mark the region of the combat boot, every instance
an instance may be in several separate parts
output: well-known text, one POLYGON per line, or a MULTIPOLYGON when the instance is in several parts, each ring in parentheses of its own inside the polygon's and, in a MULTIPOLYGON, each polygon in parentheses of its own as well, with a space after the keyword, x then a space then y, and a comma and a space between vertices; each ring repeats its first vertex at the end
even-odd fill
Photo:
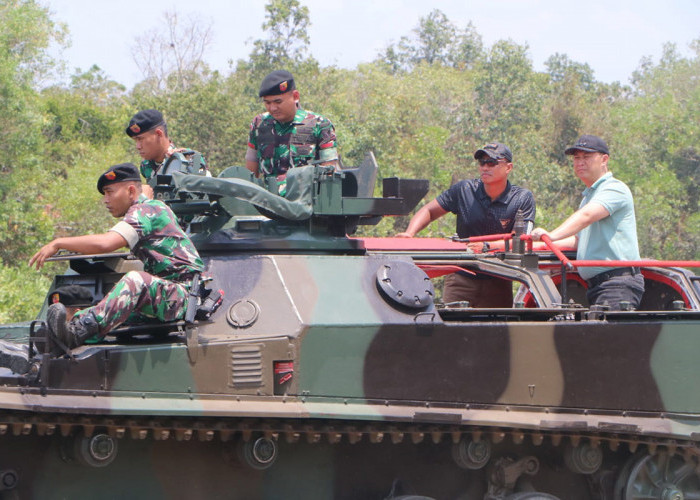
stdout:
POLYGON ((34 343, 34 348, 38 354, 49 354, 54 357, 62 355, 64 351, 57 343, 54 336, 50 334, 48 326, 46 324, 42 324, 35 332, 34 343))
POLYGON ((95 317, 91 311, 79 317, 74 317, 68 324, 68 338, 66 339, 66 343, 71 348, 73 348, 84 344, 86 340, 99 335, 99 327, 95 317))
POLYGON ((66 309, 62 303, 58 302, 49 306, 47 313, 47 320, 48 332, 36 332, 45 335, 46 341, 37 343, 37 347, 40 352, 46 352, 46 346, 48 346, 48 352, 53 356, 58 356, 62 354, 65 347, 68 347, 63 339, 67 336, 66 309), (56 340, 60 341, 57 344, 56 340), (64 344, 62 347, 60 343, 64 344))
POLYGON ((78 318, 73 318, 70 322, 66 322, 66 311, 64 306, 60 303, 50 305, 47 316, 47 322, 51 335, 67 348, 71 349, 83 344, 88 339, 99 333, 97 321, 92 313, 88 313, 78 318))

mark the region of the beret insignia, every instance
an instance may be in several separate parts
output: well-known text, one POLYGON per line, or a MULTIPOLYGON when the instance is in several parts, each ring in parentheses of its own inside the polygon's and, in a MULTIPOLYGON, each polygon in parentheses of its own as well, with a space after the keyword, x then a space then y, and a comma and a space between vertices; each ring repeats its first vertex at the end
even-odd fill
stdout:
POLYGON ((139 125, 135 123, 129 127, 132 132, 136 134, 140 133, 141 129, 139 125))
POLYGON ((113 180, 116 178, 116 174, 114 171, 110 171, 104 174, 105 176, 108 180, 113 180))
POLYGON ((288 82, 286 81, 283 82, 279 84, 279 88, 281 92, 285 92, 286 91, 288 86, 288 82))
POLYGON ((60 299, 60 297, 58 293, 54 293, 53 295, 52 293, 51 302, 54 303, 58 303, 60 299))

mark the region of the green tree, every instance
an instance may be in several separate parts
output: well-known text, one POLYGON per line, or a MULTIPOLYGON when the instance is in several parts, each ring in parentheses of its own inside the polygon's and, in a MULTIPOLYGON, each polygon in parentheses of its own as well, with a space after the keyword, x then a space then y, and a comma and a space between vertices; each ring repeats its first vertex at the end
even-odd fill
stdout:
POLYGON ((93 66, 86 72, 75 72, 68 87, 54 86, 45 89, 42 94, 45 109, 44 134, 51 145, 57 145, 61 149, 54 152, 59 156, 65 151, 66 142, 76 140, 80 141, 85 140, 95 144, 105 144, 115 135, 121 135, 124 121, 124 113, 127 103, 125 96, 125 87, 107 78, 99 67, 93 66))
POLYGON ((631 96, 612 108, 611 120, 614 125, 615 164, 616 172, 631 184, 635 199, 642 252, 647 256, 671 258, 700 258, 700 215, 697 199, 697 137, 700 137, 700 82, 697 77, 700 72, 700 39, 690 44, 695 54, 691 57, 681 57, 673 44, 666 44, 657 65, 647 58, 641 61, 639 69, 633 75, 631 96))
POLYGON ((430 65, 435 64, 440 64, 461 69, 471 68, 482 55, 482 40, 471 22, 463 29, 459 28, 452 23, 443 12, 435 8, 428 16, 420 18, 418 26, 412 30, 412 36, 403 36, 398 43, 390 45, 385 51, 380 58, 394 72, 401 70, 407 71, 422 63, 430 65))
POLYGON ((253 44, 254 48, 250 56, 250 65, 256 74, 262 74, 280 68, 294 68, 306 61, 310 41, 308 30, 311 24, 308 6, 304 6, 297 0, 269 0, 265 6, 266 18, 262 26, 267 38, 255 40, 253 44))
POLYGON ((474 86, 474 113, 464 117, 464 122, 471 127, 477 142, 482 143, 495 140, 511 144, 517 144, 515 138, 524 136, 529 132, 537 129, 544 95, 543 88, 547 84, 542 76, 533 71, 531 62, 527 55, 528 45, 519 45, 511 41, 502 40, 497 42, 488 50, 485 58, 477 69, 474 86))
POLYGON ((169 133, 176 145, 195 148, 205 154, 208 164, 215 174, 232 165, 243 165, 249 124, 255 114, 259 112, 259 102, 246 94, 245 89, 248 82, 237 74, 225 78, 215 72, 210 78, 195 85, 188 92, 178 92, 167 96, 167 102, 151 101, 149 105, 166 111, 169 133))
MULTIPOLYGON (((0 172, 6 173, 22 163, 29 163, 36 160, 36 153, 41 150, 41 108, 34 89, 44 75, 49 74, 55 66, 48 53, 48 47, 53 42, 64 43, 65 28, 51 21, 47 10, 32 0, 2 0, 0 4, 0 109, 4 110, 3 125, 0 129, 0 147, 3 153, 0 163, 0 172)), ((0 184, 0 197, 5 191, 0 184)))
POLYGON ((55 66, 48 52, 51 42, 64 43, 65 28, 52 22, 47 9, 30 0, 0 0, 0 106, 4 111, 3 125, 0 129, 0 147, 3 153, 0 163, 0 264, 15 266, 24 264, 24 259, 37 244, 51 234, 51 220, 34 180, 43 176, 42 166, 45 142, 42 133, 42 104, 35 88, 40 82, 42 75, 50 73, 55 66))

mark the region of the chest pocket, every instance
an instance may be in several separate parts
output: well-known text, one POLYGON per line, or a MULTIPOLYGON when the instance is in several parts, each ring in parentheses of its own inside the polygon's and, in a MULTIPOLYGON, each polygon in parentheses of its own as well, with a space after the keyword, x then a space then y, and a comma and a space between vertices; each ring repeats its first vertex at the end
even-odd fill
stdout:
POLYGON ((296 155, 301 156, 312 156, 314 150, 313 146, 307 145, 296 145, 295 143, 295 151, 296 155))
POLYGON ((295 145, 304 145, 312 143, 314 139, 312 134, 308 133, 302 132, 301 127, 291 136, 291 143, 295 145))

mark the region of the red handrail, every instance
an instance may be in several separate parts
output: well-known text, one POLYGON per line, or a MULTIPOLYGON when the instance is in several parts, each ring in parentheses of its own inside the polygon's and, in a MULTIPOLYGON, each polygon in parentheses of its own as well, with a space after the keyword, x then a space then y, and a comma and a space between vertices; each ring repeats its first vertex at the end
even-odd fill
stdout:
POLYGON ((577 267, 700 267, 700 261, 687 260, 663 261, 648 259, 646 260, 632 260, 628 261, 622 260, 575 260, 570 262, 577 267))
POLYGON ((571 260, 566 257, 560 249, 556 247, 551 239, 548 235, 542 235, 541 239, 560 261, 570 269, 574 269, 574 265, 572 264, 571 260))
MULTIPOLYGON (((613 268, 622 267, 700 267, 700 261, 688 260, 681 260, 661 261, 652 259, 636 260, 569 260, 555 245, 549 236, 542 234, 541 239, 560 261, 570 269, 581 267, 609 267, 613 268)), ((531 235, 522 235, 521 239, 527 241, 532 241, 531 235)))
POLYGON ((472 242, 485 242, 501 240, 509 240, 513 238, 513 233, 504 233, 502 234, 492 234, 488 235, 476 236, 468 237, 463 240, 471 243, 472 242))

